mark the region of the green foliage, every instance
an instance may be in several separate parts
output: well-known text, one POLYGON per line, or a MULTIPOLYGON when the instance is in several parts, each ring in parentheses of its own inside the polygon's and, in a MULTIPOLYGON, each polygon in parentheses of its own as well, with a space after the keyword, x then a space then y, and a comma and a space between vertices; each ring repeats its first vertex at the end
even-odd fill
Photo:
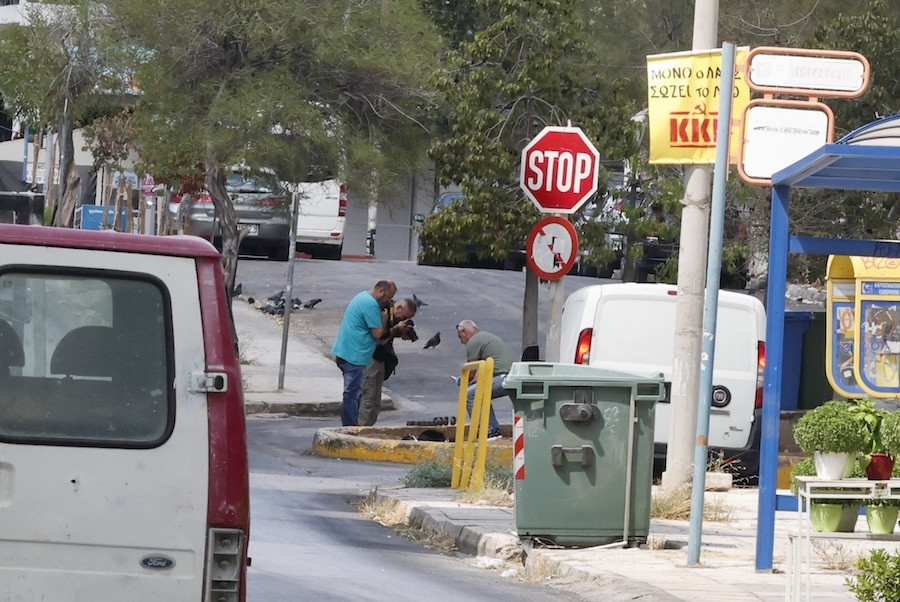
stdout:
POLYGON ((450 466, 433 461, 429 461, 413 465, 403 479, 404 487, 415 488, 444 487, 450 487, 452 476, 452 470, 450 466))
MULTIPOLYGON (((404 486, 411 488, 429 488, 450 487, 452 478, 452 467, 435 461, 428 461, 413 465, 403 479, 404 486)), ((497 488, 501 488, 511 491, 513 486, 513 475, 511 467, 488 465, 485 471, 485 482, 490 483, 497 488)))
POLYGON ((889 555, 883 548, 876 548, 871 551, 868 557, 864 556, 856 562, 857 574, 844 581, 859 602, 894 602, 897 598, 897 592, 900 592, 900 551, 895 551, 889 555))
POLYGON ((797 422, 794 428, 794 439, 800 449, 806 453, 821 452, 854 452, 862 450, 869 440, 859 421, 851 410, 852 404, 844 401, 831 400, 805 413, 797 422))
POLYGON ((850 413, 857 422, 864 435, 864 445, 859 450, 866 454, 877 453, 883 453, 887 451, 883 440, 882 429, 883 420, 888 414, 886 410, 877 408, 872 400, 862 399, 850 405, 850 413))
POLYGON ((900 412, 888 412, 882 419, 880 427, 882 445, 887 452, 893 455, 900 455, 900 412))
POLYGON ((595 66, 597 58, 584 25, 586 6, 574 0, 540 0, 526 3, 503 0, 486 0, 478 4, 482 15, 493 15, 493 19, 472 18, 474 23, 488 23, 448 55, 447 66, 435 75, 432 82, 441 94, 453 134, 434 142, 429 154, 436 162, 442 185, 459 184, 466 197, 459 211, 445 211, 425 219, 421 232, 424 260, 459 260, 467 243, 474 245, 483 255, 502 260, 510 250, 523 249, 528 232, 540 216, 531 202, 522 195, 518 182, 521 149, 546 125, 578 124, 603 154, 615 159, 631 155, 636 143, 635 126, 630 119, 637 109, 624 93, 622 82, 607 80, 595 66))

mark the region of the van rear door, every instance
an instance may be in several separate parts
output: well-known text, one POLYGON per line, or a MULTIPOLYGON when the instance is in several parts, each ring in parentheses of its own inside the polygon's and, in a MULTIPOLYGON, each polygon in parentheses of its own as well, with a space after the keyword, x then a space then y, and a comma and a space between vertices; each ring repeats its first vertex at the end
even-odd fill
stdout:
POLYGON ((209 444, 206 392, 192 392, 191 373, 204 369, 205 355, 196 266, 192 258, 28 245, 0 244, 0 451, 0 580, 5 600, 113 601, 203 600, 208 508, 209 444))
MULTIPOLYGON (((674 355, 674 332, 676 305, 676 287, 656 284, 614 284, 594 287, 600 291, 593 294, 594 305, 583 309, 592 320, 589 364, 644 376, 663 373, 667 388, 671 386, 673 368, 677 359, 674 355)), ((714 448, 743 449, 751 442, 759 381, 759 344, 764 338, 765 318, 761 305, 754 297, 720 290, 718 305, 715 354, 713 370, 713 403, 710 411, 709 446, 714 448)), ((664 444, 668 437, 670 410, 668 399, 656 407, 655 441, 664 444)), ((573 333, 568 333, 568 349, 574 349, 573 333)))

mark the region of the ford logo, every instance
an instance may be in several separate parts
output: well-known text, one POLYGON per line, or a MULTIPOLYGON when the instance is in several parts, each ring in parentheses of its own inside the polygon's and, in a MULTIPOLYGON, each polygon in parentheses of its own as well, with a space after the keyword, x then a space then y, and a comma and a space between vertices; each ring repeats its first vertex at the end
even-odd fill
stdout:
POLYGON ((170 569, 175 566, 175 560, 169 557, 161 555, 149 555, 144 557, 140 560, 140 564, 145 568, 155 570, 161 570, 170 569))

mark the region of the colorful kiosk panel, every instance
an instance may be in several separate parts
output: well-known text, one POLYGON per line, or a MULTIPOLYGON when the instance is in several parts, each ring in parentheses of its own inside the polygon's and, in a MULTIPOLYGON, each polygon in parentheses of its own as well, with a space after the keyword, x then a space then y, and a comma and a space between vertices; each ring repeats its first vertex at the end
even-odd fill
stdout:
POLYGON ((900 259, 884 257, 859 257, 831 256, 828 263, 827 314, 830 332, 827 342, 826 374, 833 388, 846 397, 900 398, 900 259))

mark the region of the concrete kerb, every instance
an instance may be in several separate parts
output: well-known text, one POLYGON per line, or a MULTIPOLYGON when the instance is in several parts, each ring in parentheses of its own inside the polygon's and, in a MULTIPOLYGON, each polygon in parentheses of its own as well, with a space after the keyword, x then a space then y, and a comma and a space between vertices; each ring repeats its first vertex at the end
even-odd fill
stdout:
MULTIPOLYGON (((442 431, 452 427, 339 427, 318 429, 315 434, 311 451, 316 455, 327 457, 411 464, 433 461, 446 465, 452 465, 455 442, 446 442, 403 440, 404 436, 424 429, 442 431)), ((504 440, 487 442, 487 466, 511 466, 513 461, 513 451, 509 438, 504 440)))

